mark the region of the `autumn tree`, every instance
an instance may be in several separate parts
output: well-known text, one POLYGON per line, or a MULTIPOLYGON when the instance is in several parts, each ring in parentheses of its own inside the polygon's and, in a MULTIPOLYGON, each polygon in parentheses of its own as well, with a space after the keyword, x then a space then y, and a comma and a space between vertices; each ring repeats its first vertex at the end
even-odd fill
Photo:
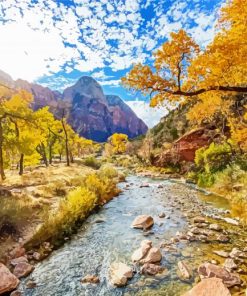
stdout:
POLYGON ((113 154, 121 154, 125 152, 126 152, 128 140, 128 136, 126 134, 118 133, 114 133, 110 138, 109 136, 108 143, 107 142, 106 145, 106 149, 107 149, 113 154), (107 147, 107 146, 111 146, 109 147, 107 147))
POLYGON ((218 26, 220 30, 211 43, 205 50, 200 49, 194 40, 182 29, 176 33, 172 32, 170 40, 164 43, 159 50, 154 53, 154 65, 151 67, 147 65, 137 64, 133 68, 122 81, 125 86, 132 89, 140 91, 145 95, 149 94, 151 97, 151 106, 155 106, 164 101, 179 101, 197 96, 204 93, 221 92, 247 92, 247 65, 246 61, 247 51, 247 26, 246 22, 247 16, 247 7, 244 1, 240 0, 232 0, 226 7, 222 8, 218 26))
MULTIPOLYGON (((5 179, 4 166, 4 157, 3 148, 9 140, 13 137, 13 133, 15 133, 16 138, 20 140, 22 136, 20 133, 19 126, 27 124, 32 122, 32 111, 29 106, 33 98, 31 94, 25 91, 21 90, 17 92, 13 93, 13 89, 8 92, 8 96, 5 93, 1 100, 0 111, 0 170, 1 180, 5 179)), ((22 151, 20 157, 23 158, 22 151)), ((23 161, 20 159, 21 163, 23 161)))

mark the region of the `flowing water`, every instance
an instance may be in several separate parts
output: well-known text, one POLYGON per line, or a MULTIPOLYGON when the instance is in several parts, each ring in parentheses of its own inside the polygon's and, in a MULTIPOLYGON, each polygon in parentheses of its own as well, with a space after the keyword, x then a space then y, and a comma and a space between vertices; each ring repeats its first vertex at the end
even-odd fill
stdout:
POLYGON ((207 208, 207 213, 214 214, 223 213, 229 206, 225 199, 213 199, 191 187, 166 180, 156 180, 131 175, 127 180, 129 187, 125 183, 119 184, 123 191, 120 196, 114 199, 102 208, 98 213, 91 215, 79 230, 77 234, 61 248, 53 252, 50 257, 36 265, 35 271, 27 279, 23 280, 20 290, 27 296, 53 295, 74 296, 80 295, 91 296, 150 295, 162 295, 171 296, 180 295, 196 280, 194 275, 190 281, 181 281, 177 274, 177 261, 186 259, 192 270, 198 262, 203 262, 203 256, 210 251, 212 246, 203 247, 202 242, 195 243, 181 242, 177 243, 173 252, 162 249, 163 258, 161 264, 167 268, 168 274, 161 276, 150 277, 141 276, 138 272, 125 288, 115 288, 110 284, 108 275, 110 264, 115 261, 124 262, 131 266, 130 257, 134 250, 138 248, 141 241, 148 238, 152 241, 154 246, 158 246, 162 243, 166 242, 176 235, 177 231, 184 232, 188 229, 188 216, 207 208), (141 214, 148 214, 154 217, 155 224, 148 234, 140 230, 130 228, 131 224, 135 217, 141 214), (88 274, 98 275, 101 283, 97 285, 79 283, 81 279, 88 274), (26 282, 31 279, 38 285, 33 289, 26 289, 26 282), (148 182, 150 187, 139 188, 142 182, 148 182), (166 218, 159 218, 159 213, 166 213, 166 218), (184 207, 188 209, 185 216, 184 207), (197 257, 196 263, 191 259, 197 257), (163 184, 163 188, 159 188, 159 184, 163 184))

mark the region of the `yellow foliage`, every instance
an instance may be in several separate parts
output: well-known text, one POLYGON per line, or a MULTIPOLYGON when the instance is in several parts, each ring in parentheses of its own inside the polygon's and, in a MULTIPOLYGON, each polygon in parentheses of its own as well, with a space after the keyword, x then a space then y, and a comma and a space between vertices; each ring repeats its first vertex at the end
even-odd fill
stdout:
POLYGON ((126 152, 127 145, 128 141, 128 136, 126 134, 116 133, 115 132, 108 140, 109 143, 112 147, 112 152, 115 154, 120 154, 126 152))

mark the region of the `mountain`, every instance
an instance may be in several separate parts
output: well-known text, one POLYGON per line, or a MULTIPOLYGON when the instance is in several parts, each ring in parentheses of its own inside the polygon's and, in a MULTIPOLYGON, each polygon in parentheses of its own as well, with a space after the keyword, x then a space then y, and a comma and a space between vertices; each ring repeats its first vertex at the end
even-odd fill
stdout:
POLYGON ((82 77, 72 86, 65 89, 63 93, 58 92, 34 83, 30 83, 24 80, 19 79, 15 81, 9 75, 2 71, 0 71, 0 82, 11 87, 24 89, 32 93, 34 97, 33 108, 35 110, 45 106, 50 106, 50 109, 58 118, 61 113, 61 108, 66 109, 66 113, 68 117, 68 121, 77 133, 78 132, 81 136, 100 142, 106 141, 109 136, 116 132, 126 133, 131 138, 147 133, 147 127, 143 121, 139 119, 129 106, 119 97, 114 95, 105 95, 102 88, 98 82, 91 77, 87 76, 82 77))

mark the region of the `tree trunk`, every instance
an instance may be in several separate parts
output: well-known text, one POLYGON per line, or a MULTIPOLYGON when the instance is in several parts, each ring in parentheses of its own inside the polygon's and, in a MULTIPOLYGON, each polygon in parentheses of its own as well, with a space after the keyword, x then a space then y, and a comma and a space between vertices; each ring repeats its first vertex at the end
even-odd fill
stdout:
POLYGON ((20 157, 19 164, 19 175, 23 175, 24 167, 24 155, 22 152, 20 157))
POLYGON ((43 160, 44 162, 46 167, 48 167, 49 166, 47 158, 45 148, 45 146, 42 142, 41 146, 42 148, 42 152, 43 160))
POLYGON ((52 164, 52 145, 49 145, 49 164, 52 164))
POLYGON ((4 171, 3 155, 3 133, 2 122, 2 118, 0 121, 0 172, 1 178, 2 180, 6 179, 6 177, 4 171))
POLYGON ((64 122, 63 118, 61 121, 62 122, 62 126, 64 131, 65 137, 65 144, 66 156, 66 160, 67 166, 70 166, 69 152, 68 141, 68 136, 66 128, 64 122))
POLYGON ((70 159, 71 163, 74 163, 74 158, 72 153, 70 151, 70 159))

